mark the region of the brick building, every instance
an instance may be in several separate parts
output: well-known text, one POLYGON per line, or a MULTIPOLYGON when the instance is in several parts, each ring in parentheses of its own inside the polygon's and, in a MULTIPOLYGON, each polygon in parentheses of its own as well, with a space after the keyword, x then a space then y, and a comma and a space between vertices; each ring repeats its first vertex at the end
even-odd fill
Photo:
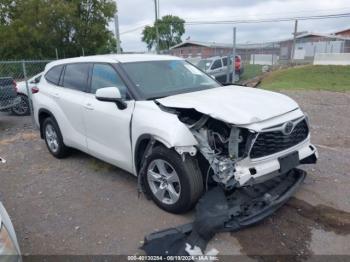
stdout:
POLYGON ((346 37, 350 38, 350 28, 347 29, 335 32, 334 35, 339 36, 346 37))
MULTIPOLYGON (((184 58, 205 58, 217 56, 224 56, 232 53, 232 44, 225 44, 213 42, 203 42, 187 40, 187 41, 181 43, 170 48, 169 53, 172 55, 184 58)), ((275 43, 263 43, 259 44, 236 44, 236 54, 241 56, 244 61, 249 61, 251 54, 273 54, 277 55, 279 52, 279 45, 275 43)))

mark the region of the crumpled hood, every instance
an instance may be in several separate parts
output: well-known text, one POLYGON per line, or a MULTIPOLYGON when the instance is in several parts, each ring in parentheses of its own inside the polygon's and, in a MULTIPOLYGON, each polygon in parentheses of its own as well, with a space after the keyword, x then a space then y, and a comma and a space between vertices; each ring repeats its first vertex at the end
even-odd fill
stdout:
POLYGON ((286 113, 294 110, 298 108, 298 104, 290 98, 284 95, 277 93, 264 90, 247 87, 237 86, 232 85, 200 91, 176 95, 155 100, 163 106, 173 108, 191 108, 197 111, 210 116, 213 118, 224 121, 228 123, 239 125, 249 124, 266 120, 286 113))

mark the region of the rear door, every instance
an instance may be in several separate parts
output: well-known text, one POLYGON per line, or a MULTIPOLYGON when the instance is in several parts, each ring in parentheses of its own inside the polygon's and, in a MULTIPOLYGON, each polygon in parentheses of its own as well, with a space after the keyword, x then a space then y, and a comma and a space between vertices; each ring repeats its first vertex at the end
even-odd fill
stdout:
POLYGON ((90 91, 84 99, 84 119, 86 126, 86 132, 88 149, 91 154, 95 156, 130 172, 132 172, 132 156, 130 132, 130 127, 131 119, 134 108, 135 101, 130 99, 126 86, 121 77, 116 70, 111 64, 103 63, 95 63, 91 70, 90 91), (119 109, 114 102, 108 102, 100 101, 95 98, 95 94, 97 90, 106 87, 117 87, 128 106, 124 109, 119 109))
POLYGON ((210 70, 210 75, 213 75, 218 81, 218 78, 222 75, 223 71, 223 67, 221 58, 217 58, 219 59, 215 59, 212 64, 210 70))
POLYGON ((64 119, 64 121, 60 121, 64 126, 60 128, 65 130, 65 142, 67 141, 69 145, 77 148, 83 151, 87 151, 87 147, 84 121, 83 116, 84 102, 87 95, 89 74, 92 64, 88 63, 75 63, 71 64, 67 64, 64 69, 63 76, 59 84, 63 87, 58 87, 53 94, 58 104, 64 119))

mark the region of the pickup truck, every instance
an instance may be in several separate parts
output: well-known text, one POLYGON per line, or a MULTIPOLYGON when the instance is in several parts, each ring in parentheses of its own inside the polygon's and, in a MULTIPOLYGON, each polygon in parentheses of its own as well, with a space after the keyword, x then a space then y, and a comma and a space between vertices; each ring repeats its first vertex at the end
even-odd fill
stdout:
MULTIPOLYGON (((219 82, 223 84, 226 84, 227 67, 228 57, 226 56, 222 57, 216 56, 218 57, 205 58, 196 63, 197 67, 204 71, 208 74, 214 77, 219 82)), ((235 57, 235 66, 234 64, 235 72, 235 79, 236 80, 232 81, 232 71, 230 74, 230 83, 239 81, 240 76, 242 75, 244 71, 243 64, 241 60, 241 56, 237 55, 235 57)), ((232 57, 230 57, 230 66, 232 66, 233 68, 232 61, 232 57)))
POLYGON ((0 111, 7 111, 11 109, 15 106, 19 104, 21 102, 21 98, 17 96, 17 90, 16 83, 13 79, 12 77, 0 77, 0 111))

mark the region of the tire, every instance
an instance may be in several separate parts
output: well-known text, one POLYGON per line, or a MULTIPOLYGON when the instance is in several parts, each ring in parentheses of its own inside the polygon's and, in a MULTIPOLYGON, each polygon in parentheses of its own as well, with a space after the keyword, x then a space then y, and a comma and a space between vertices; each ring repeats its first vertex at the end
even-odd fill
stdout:
POLYGON ((185 161, 183 161, 181 156, 173 150, 160 146, 154 147, 151 154, 147 160, 146 170, 142 177, 146 192, 159 207, 164 210, 173 213, 183 213, 191 209, 197 202, 203 192, 203 178, 196 159, 187 155, 185 161), (174 179, 175 176, 171 176, 170 173, 174 174, 171 170, 175 171, 178 179, 174 179), (162 172, 158 169, 159 165, 163 167, 166 171, 162 172), (163 173, 164 177, 160 178, 159 174, 163 173), (158 196, 163 194, 163 200, 158 196), (164 190, 159 191, 160 189, 166 187, 164 190), (163 179, 164 182, 158 182, 163 179), (161 192, 157 197, 157 193, 161 192), (157 187, 159 184, 158 190, 157 192, 157 187))
POLYGON ((21 98, 21 102, 17 105, 11 109, 12 113, 18 116, 23 116, 30 115, 30 107, 29 100, 27 96, 22 94, 17 95, 21 98))
POLYGON ((57 123, 52 117, 47 117, 43 122, 42 129, 44 137, 47 147, 49 151, 54 157, 59 158, 63 158, 67 156, 69 152, 69 148, 65 146, 61 132, 57 123))

